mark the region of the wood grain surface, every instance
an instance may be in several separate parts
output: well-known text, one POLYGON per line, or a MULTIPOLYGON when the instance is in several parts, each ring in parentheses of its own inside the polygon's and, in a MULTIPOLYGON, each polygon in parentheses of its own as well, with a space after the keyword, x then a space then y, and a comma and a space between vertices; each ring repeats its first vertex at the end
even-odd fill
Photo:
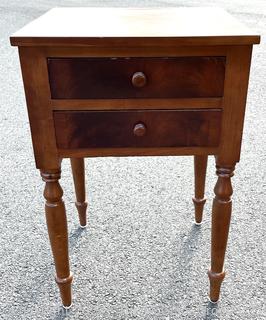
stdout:
POLYGON ((51 10, 44 15, 29 24, 11 36, 11 45, 31 45, 52 46, 57 45, 80 46, 89 45, 148 46, 160 43, 160 47, 164 46, 181 45, 212 45, 246 44, 259 43, 260 37, 254 32, 250 30, 222 9, 218 8, 203 7, 185 8, 183 7, 177 8, 75 8, 56 8, 51 10))
POLYGON ((48 64, 51 93, 52 99, 79 99, 150 98, 219 97, 223 96, 223 89, 225 69, 225 57, 200 57, 130 58, 48 58, 48 64), (143 85, 136 84, 136 76, 142 74, 143 85))
POLYGON ((102 112, 84 111, 62 111, 54 112, 54 117, 57 145, 60 149, 91 148, 148 147, 196 147, 200 146, 205 147, 211 147, 218 146, 220 136, 221 110, 193 110, 187 111, 183 110, 150 110, 148 111, 106 111, 102 112), (146 128, 145 135, 139 136, 133 132, 137 124, 143 124, 146 128))

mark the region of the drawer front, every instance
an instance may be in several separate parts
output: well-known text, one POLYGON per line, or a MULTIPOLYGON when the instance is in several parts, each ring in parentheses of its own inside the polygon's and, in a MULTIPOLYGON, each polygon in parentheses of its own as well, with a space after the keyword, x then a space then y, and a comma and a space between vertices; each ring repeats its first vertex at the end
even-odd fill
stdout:
POLYGON ((104 148, 112 148, 165 147, 215 147, 219 145, 221 120, 222 112, 218 109, 207 109, 205 110, 164 110, 130 111, 54 111, 54 118, 57 146, 60 149, 104 148))
POLYGON ((223 97, 225 66, 225 57, 173 57, 168 58, 48 58, 48 66, 51 95, 52 99, 103 99, 107 98, 111 99, 128 98, 185 98, 208 97, 223 97))

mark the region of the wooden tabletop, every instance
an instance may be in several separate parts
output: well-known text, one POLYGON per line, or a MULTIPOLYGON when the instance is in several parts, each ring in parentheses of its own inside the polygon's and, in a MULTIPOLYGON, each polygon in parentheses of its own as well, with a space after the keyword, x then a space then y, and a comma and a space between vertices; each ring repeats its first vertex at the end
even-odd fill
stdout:
POLYGON ((75 46, 98 45, 156 45, 160 40, 160 45, 203 45, 252 44, 259 43, 260 39, 259 35, 250 30, 232 16, 222 9, 218 8, 190 7, 170 8, 54 8, 30 23, 14 34, 10 38, 11 44, 15 46, 48 45, 71 45, 75 46))

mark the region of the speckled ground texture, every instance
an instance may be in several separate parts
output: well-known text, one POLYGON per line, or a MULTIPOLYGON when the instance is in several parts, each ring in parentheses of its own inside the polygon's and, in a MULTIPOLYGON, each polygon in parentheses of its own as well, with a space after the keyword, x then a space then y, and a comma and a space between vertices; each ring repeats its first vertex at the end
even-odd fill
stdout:
POLYGON ((134 319, 148 320, 199 319, 265 319, 265 245, 266 139, 265 103, 266 99, 266 49, 264 37, 260 46, 254 47, 241 161, 237 166, 234 179, 233 214, 226 263, 228 274, 223 284, 221 300, 218 306, 211 306, 207 301, 208 281, 206 273, 210 262, 210 240, 211 200, 216 177, 213 157, 209 162, 206 188, 208 199, 204 216, 204 224, 200 227, 193 226, 193 205, 191 199, 193 192, 193 157, 100 158, 86 159, 87 194, 89 203, 89 227, 83 231, 79 228, 77 215, 74 205, 73 186, 68 159, 63 161, 61 182, 65 192, 64 196, 69 226, 71 265, 75 276, 73 286, 74 305, 67 313, 61 308, 58 291, 53 279, 54 271, 46 229, 42 198, 43 184, 34 163, 27 115, 18 58, 17 49, 9 45, 9 35, 53 6, 220 6, 263 35, 266 30, 266 4, 265 0, 205 1, 49 1, 20 1, 0 0, 0 79, 1 83, 0 108, 1 147, 0 186, 0 293, 0 319, 98 319, 111 320, 134 319))

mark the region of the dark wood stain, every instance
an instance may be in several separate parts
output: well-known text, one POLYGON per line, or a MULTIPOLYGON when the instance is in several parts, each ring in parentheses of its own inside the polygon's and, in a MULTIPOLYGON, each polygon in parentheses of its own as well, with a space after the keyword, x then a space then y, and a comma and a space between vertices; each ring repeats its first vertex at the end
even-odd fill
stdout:
POLYGON ((193 57, 125 58, 48 58, 48 65, 51 94, 52 99, 102 99, 107 98, 112 99, 127 98, 168 98, 219 97, 223 96, 225 70, 225 57, 193 57), (146 78, 146 84, 142 87, 137 87, 132 84, 132 77, 138 72, 143 73, 146 78))
POLYGON ((63 149, 88 148, 108 148, 131 147, 177 147, 198 146, 207 147, 219 145, 220 128, 222 112, 218 109, 210 110, 160 110, 138 111, 58 111, 54 112, 54 120, 57 144, 58 148, 63 149), (134 128, 139 123, 145 125, 146 130, 144 136, 138 136, 134 134, 134 128))

